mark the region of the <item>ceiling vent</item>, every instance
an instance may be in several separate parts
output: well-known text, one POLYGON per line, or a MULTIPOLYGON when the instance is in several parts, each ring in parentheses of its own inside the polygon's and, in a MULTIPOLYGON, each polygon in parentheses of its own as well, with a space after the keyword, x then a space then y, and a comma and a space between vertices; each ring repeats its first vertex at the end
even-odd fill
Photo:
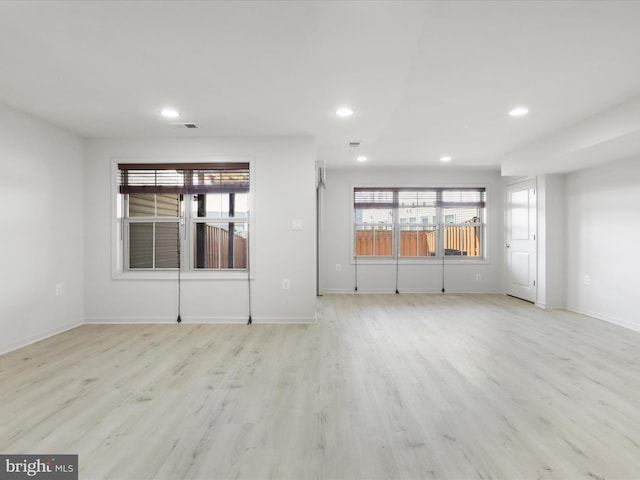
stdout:
POLYGON ((193 129, 198 128, 196 124, 192 123, 172 123, 169 125, 175 128, 182 128, 193 129))
POLYGON ((350 148, 358 148, 360 146, 360 142, 355 141, 351 141, 347 143, 347 146, 350 148))

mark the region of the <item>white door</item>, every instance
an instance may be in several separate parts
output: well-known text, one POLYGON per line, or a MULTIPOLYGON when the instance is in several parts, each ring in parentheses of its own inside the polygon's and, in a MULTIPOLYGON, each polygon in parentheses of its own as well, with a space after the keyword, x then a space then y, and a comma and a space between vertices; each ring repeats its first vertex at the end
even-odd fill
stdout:
POLYGON ((506 187, 506 236, 505 249, 507 273, 506 278, 506 293, 535 303, 536 297, 536 201, 535 180, 531 180, 506 187))

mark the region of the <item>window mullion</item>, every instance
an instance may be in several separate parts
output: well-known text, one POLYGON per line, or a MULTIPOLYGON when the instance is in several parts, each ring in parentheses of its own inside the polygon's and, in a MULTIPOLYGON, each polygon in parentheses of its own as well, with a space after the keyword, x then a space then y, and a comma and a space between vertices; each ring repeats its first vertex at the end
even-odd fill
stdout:
POLYGON ((194 221, 191 212, 191 206, 188 202, 193 200, 192 196, 188 194, 184 194, 182 205, 182 213, 181 224, 184 231, 180 238, 180 253, 181 269, 184 270, 186 269, 190 271, 193 270, 193 255, 191 255, 192 234, 195 228, 194 221))
POLYGON ((437 257, 441 256, 444 257, 445 249, 444 251, 445 235, 445 226, 443 217, 444 213, 442 206, 442 191, 440 190, 436 192, 436 223, 439 233, 436 237, 437 244, 436 247, 437 257))
POLYGON ((123 271, 129 270, 130 260, 130 232, 129 219, 123 219, 123 245, 122 243, 123 251, 122 260, 123 264, 122 265, 123 271))
POLYGON ((156 270, 155 269, 156 265, 156 223, 154 220, 152 223, 152 269, 156 270))
POLYGON ((393 201, 394 207, 392 215, 393 224, 392 225, 392 250, 393 258, 399 258, 400 243, 399 212, 400 208, 399 193, 398 189, 394 189, 393 194, 393 201))
POLYGON ((128 269, 129 261, 129 239, 128 216, 128 195, 121 195, 122 208, 121 227, 121 237, 122 259, 122 263, 121 267, 123 272, 128 269))
POLYGON ((218 249, 218 263, 217 268, 220 270, 224 269, 223 262, 223 251, 222 244, 223 234, 222 223, 218 222, 217 221, 216 226, 218 234, 218 239, 217 243, 218 249))
MULTIPOLYGON (((153 193, 154 203, 154 219, 152 225, 153 225, 152 246, 152 269, 155 270, 156 268, 157 253, 156 248, 156 233, 157 229, 156 229, 158 213, 158 207, 157 194, 153 193)), ((157 185, 157 171, 154 172, 155 178, 155 182, 157 185)))

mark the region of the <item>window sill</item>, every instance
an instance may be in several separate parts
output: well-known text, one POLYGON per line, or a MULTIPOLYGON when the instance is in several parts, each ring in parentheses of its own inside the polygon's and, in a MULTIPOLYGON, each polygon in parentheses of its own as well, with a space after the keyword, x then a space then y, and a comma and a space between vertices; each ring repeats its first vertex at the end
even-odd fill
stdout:
MULTIPOLYGON (((228 272, 226 271, 180 272, 180 281, 247 281, 247 271, 228 272)), ((112 280, 129 280, 133 281, 146 280, 154 281, 171 280, 176 281, 178 278, 178 271, 150 271, 138 272, 128 271, 126 272, 117 272, 112 275, 112 280)))
MULTIPOLYGON (((431 257, 427 258, 423 258, 401 259, 396 262, 396 259, 391 257, 379 258, 368 258, 358 257, 357 262, 358 265, 396 265, 396 263, 400 265, 440 265, 444 262, 442 257, 435 258, 431 257)), ((489 260, 485 258, 467 258, 459 256, 448 256, 443 258, 446 265, 483 265, 490 264, 489 260)), ((356 261, 352 258, 349 264, 355 265, 356 261)))

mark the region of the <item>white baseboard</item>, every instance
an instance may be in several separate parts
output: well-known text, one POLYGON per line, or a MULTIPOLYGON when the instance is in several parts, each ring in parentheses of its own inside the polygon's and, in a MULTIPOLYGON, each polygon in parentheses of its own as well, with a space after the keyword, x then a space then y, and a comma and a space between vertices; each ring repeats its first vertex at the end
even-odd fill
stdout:
POLYGON ((596 313, 584 311, 568 307, 567 306, 566 310, 582 315, 583 315, 603 321, 619 326, 638 332, 640 332, 640 325, 625 320, 619 319, 596 313))
MULTIPOLYGON (((358 289, 358 291, 343 289, 331 289, 323 291, 323 295, 336 294, 395 294, 395 291, 387 289, 383 290, 372 290, 358 289)), ((500 294, 504 295, 504 292, 500 291, 486 291, 464 290, 446 290, 444 294, 486 294, 491 295, 496 294, 500 294)), ((400 290, 400 294, 442 294, 441 290, 400 290)))
POLYGON ((0 355, 6 353, 19 349, 40 341, 75 328, 82 325, 82 323, 74 323, 44 331, 37 334, 24 337, 17 341, 0 345, 0 355))
POLYGON ((316 316, 312 317, 257 317, 253 316, 252 319, 253 323, 264 324, 316 324, 317 320, 316 316))
MULTIPOLYGON (((86 319, 85 324, 172 324, 177 323, 176 317, 95 317, 86 319)), ((246 324, 249 316, 217 317, 189 316, 181 315, 182 323, 199 324, 246 324)), ((312 324, 317 323, 316 317, 282 317, 252 316, 252 323, 269 324, 312 324)))

